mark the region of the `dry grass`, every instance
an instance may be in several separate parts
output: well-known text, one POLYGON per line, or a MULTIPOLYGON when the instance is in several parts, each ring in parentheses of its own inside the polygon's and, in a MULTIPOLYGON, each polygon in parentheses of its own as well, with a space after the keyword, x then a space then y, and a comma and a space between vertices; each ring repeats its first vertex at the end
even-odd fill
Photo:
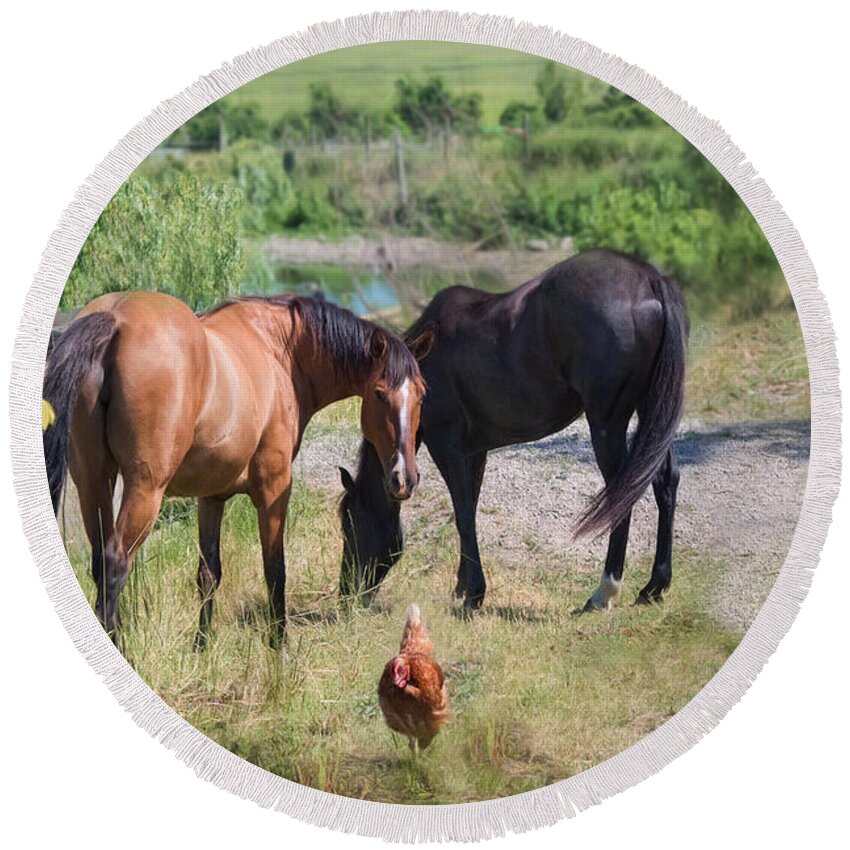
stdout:
POLYGON ((704 324, 694 329, 691 336, 686 415, 715 420, 756 420, 768 418, 778 420, 801 420, 810 417, 810 405, 807 362, 800 325, 795 312, 790 309, 780 309, 765 314, 758 318, 735 324, 704 324))
MULTIPOLYGON (((196 529, 192 513, 162 524, 149 541, 123 597, 124 654, 140 674, 170 705, 211 738, 261 767, 316 788, 371 800, 436 803, 487 799, 532 789, 571 775, 624 749, 670 717, 706 683, 736 645, 738 638, 719 627, 710 614, 711 587, 720 573, 714 564, 689 552, 679 552, 677 580, 666 605, 649 609, 621 606, 607 615, 576 617, 570 613, 588 597, 598 577, 599 564, 570 564, 536 553, 526 567, 508 566, 488 557, 490 590, 485 611, 469 621, 449 598, 457 556, 453 530, 442 526, 413 542, 401 563, 392 572, 372 609, 338 610, 335 596, 340 545, 332 496, 297 483, 288 535, 290 628, 284 658, 267 648, 265 600, 253 511, 246 499, 229 504, 223 539, 224 583, 218 594, 214 635, 206 654, 193 653, 192 641, 198 610, 195 587, 196 529), (454 717, 425 755, 413 761, 404 742, 386 729, 377 706, 376 683, 385 662, 396 652, 405 609, 411 600, 419 601, 447 672, 454 717)), ((648 563, 629 568, 627 598, 647 579, 648 563)), ((82 551, 72 558, 89 598, 94 591, 82 551)))

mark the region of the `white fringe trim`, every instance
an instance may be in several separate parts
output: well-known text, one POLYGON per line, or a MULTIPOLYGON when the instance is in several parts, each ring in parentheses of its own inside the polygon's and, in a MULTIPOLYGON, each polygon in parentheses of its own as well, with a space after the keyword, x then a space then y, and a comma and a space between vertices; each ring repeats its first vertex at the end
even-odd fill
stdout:
POLYGON ((840 480, 840 393, 833 327, 811 263, 798 234, 770 190, 716 121, 711 121, 642 70, 581 41, 545 28, 498 17, 448 12, 417 11, 367 15, 321 24, 235 58, 166 102, 131 130, 80 188, 51 237, 27 297, 14 351, 10 398, 13 467, 24 531, 52 602, 76 646, 136 722, 173 751, 201 777, 243 798, 320 826, 397 841, 469 841, 545 826, 577 813, 649 777, 698 742, 744 694, 790 626, 807 592, 827 533, 840 480), (812 411, 811 456, 804 504, 788 556, 772 591, 738 648, 696 697, 665 724, 622 753, 580 774, 535 791, 495 801, 439 806, 403 806, 360 801, 314 790, 266 772, 211 741, 175 712, 143 682, 107 638, 86 601, 68 561, 51 508, 44 467, 39 403, 48 334, 70 269, 90 230, 113 194, 157 144, 204 107, 258 76, 302 58, 341 48, 386 40, 443 40, 506 47, 550 58, 592 75, 628 93, 668 122, 705 154, 743 198, 771 243, 789 284, 802 326, 810 373, 812 411))

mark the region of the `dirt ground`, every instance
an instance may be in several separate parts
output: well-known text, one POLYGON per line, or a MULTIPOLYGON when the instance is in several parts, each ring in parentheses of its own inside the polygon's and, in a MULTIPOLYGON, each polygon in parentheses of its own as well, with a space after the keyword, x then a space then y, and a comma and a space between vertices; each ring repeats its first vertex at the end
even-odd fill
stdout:
POLYGON ((265 243, 264 252, 268 262, 294 264, 325 264, 350 268, 354 267, 389 276, 394 272, 405 272, 415 268, 436 269, 458 275, 458 282, 464 282, 464 275, 481 272, 509 281, 524 281, 576 252, 569 236, 561 241, 532 240, 511 249, 483 250, 476 244, 451 243, 432 238, 399 236, 385 234, 379 241, 352 236, 335 243, 320 238, 310 239, 273 236, 265 243))
MULTIPOLYGON (((724 576, 716 590, 716 614, 725 626, 741 633, 746 630, 766 598, 786 556, 802 504, 808 467, 809 422, 761 422, 718 426, 684 422, 675 446, 681 472, 674 545, 688 548, 726 563, 724 576)), ((520 568, 534 557, 535 550, 581 562, 588 571, 598 571, 605 552, 606 538, 574 541, 571 527, 601 483, 584 421, 536 443, 490 452, 478 512, 478 533, 484 564, 495 556, 520 568)), ((354 468, 358 440, 353 436, 326 436, 306 443, 295 465, 312 485, 339 492, 338 464, 354 468)), ((424 450, 420 455, 421 485, 403 511, 404 526, 420 534, 451 521, 452 513, 447 488, 424 450)), ((657 514, 651 491, 636 506, 631 529, 629 556, 651 555, 654 550, 657 514)), ((627 561, 623 602, 630 602, 640 586, 629 580, 627 561)))

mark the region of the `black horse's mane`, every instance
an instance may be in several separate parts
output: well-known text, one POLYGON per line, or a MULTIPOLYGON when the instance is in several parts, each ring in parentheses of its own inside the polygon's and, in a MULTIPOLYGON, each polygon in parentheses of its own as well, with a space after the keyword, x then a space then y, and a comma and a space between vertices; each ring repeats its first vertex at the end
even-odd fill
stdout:
POLYGON ((350 311, 331 303, 321 296, 306 297, 289 294, 269 296, 249 295, 228 299, 209 310, 205 315, 210 315, 233 304, 256 302, 264 303, 272 307, 287 308, 297 312, 308 331, 320 346, 325 349, 343 373, 356 375, 369 366, 369 349, 372 336, 377 330, 388 341, 384 377, 391 390, 397 389, 407 379, 418 380, 419 372, 416 360, 401 339, 370 321, 358 317, 350 311))

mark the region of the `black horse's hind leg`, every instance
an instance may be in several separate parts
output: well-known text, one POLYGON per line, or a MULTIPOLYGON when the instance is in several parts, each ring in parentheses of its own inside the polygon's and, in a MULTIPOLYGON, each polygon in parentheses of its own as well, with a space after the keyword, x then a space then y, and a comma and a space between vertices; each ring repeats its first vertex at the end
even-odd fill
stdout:
POLYGON ((649 582, 640 592, 636 600, 637 604, 647 604, 662 600, 663 592, 669 588, 672 578, 672 544, 673 522, 675 512, 679 474, 672 448, 668 452, 666 459, 653 480, 653 489, 659 513, 657 537, 655 557, 649 582))
POLYGON ((477 540, 476 521, 477 506, 486 463, 486 451, 465 456, 457 449, 428 445, 429 451, 448 487, 454 509, 456 526, 459 533, 461 550, 455 592, 456 598, 465 597, 465 606, 477 610, 483 603, 486 587, 477 540))
POLYGON ((194 645, 197 650, 204 649, 208 639, 212 618, 214 593, 221 580, 222 568, 220 553, 220 531, 225 503, 223 499, 202 498, 198 499, 198 518, 200 553, 197 580, 201 605, 199 619, 199 627, 195 637, 194 645))
MULTIPOLYGON (((584 606, 583 612, 609 609, 620 593, 631 517, 630 513, 611 531, 603 573, 599 586, 584 606)), ((596 459, 606 484, 610 481, 623 462, 626 455, 626 433, 628 421, 613 424, 608 422, 597 422, 590 419, 591 435, 596 459)))

